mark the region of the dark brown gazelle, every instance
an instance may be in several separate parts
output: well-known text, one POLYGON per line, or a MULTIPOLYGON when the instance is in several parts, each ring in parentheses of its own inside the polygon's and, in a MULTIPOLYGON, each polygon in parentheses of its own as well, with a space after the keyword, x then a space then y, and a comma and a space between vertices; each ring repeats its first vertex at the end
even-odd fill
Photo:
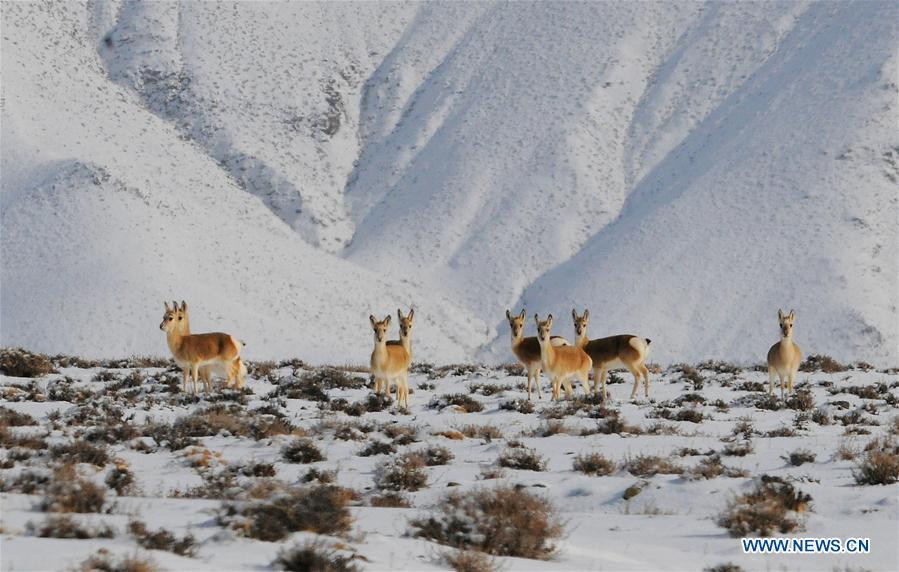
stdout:
POLYGON ((619 368, 625 368, 634 376, 635 382, 631 395, 631 400, 635 399, 642 376, 645 389, 645 396, 649 398, 649 371, 645 364, 651 340, 630 334, 618 335, 590 340, 587 336, 587 327, 589 319, 589 310, 585 310, 580 317, 573 308, 572 315, 577 336, 575 344, 586 352, 591 358, 593 362, 594 382, 594 394, 601 385, 603 401, 607 399, 606 381, 607 373, 610 369, 619 368))
POLYGON ((782 400, 785 394, 784 382, 787 381, 787 391, 792 393, 794 380, 801 362, 801 353, 799 348, 792 340, 793 325, 795 320, 795 311, 791 309, 790 313, 785 316, 780 308, 778 314, 778 319, 781 335, 780 341, 771 346, 767 355, 767 359, 769 382, 769 394, 773 394, 775 376, 780 379, 781 396, 782 400))

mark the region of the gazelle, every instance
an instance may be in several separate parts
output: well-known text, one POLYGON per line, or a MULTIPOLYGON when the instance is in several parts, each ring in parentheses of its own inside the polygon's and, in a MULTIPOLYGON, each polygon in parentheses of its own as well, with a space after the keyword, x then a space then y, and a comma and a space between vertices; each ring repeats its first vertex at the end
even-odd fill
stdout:
POLYGON ((793 383, 801 361, 801 353, 799 348, 792 340, 792 331, 795 318, 795 311, 791 309, 790 313, 785 316, 780 308, 777 315, 781 332, 781 339, 770 348, 767 357, 769 384, 769 395, 774 393, 774 379, 776 375, 780 379, 781 399, 784 399, 784 379, 788 379, 787 388, 788 392, 793 392, 793 383))
MULTIPOLYGON (((513 316, 508 308, 505 313, 511 329, 511 348, 513 353, 526 369, 528 377, 527 388, 528 400, 531 399, 532 379, 536 384, 538 398, 542 398, 540 378, 542 367, 542 361, 540 345, 536 337, 523 337, 524 322, 526 315, 524 308, 518 316, 513 316)), ((567 341, 560 336, 552 336, 551 340, 554 345, 568 345, 567 341)))
MULTIPOLYGON (((408 316, 404 316, 399 308, 397 313, 400 331, 400 340, 387 340, 387 346, 402 346, 408 354, 411 363, 412 354, 411 343, 411 332, 414 321, 414 308, 409 311, 408 316)), ((386 387, 383 388, 386 395, 390 396, 390 389, 389 380, 386 380, 386 387)), ((376 378, 375 385, 375 392, 380 393, 379 383, 376 378)))
POLYGON ((587 395, 589 395, 589 372, 592 367, 592 360, 583 349, 571 345, 555 346, 551 341, 551 329, 553 321, 553 317, 550 313, 545 321, 540 321, 539 316, 535 313, 543 369, 551 379, 553 399, 559 399, 561 383, 565 383, 566 394, 568 398, 572 398, 571 378, 578 378, 581 382, 587 395))
POLYGON ((375 391, 382 387, 389 391, 390 381, 395 380, 397 384, 397 406, 408 407, 408 371, 411 361, 411 355, 402 344, 388 345, 387 340, 387 331, 392 317, 388 314, 385 319, 380 321, 376 320, 374 316, 370 314, 370 321, 374 334, 374 348, 371 355, 371 372, 375 380, 375 391))
POLYGON ((575 345, 583 349, 592 358, 594 375, 594 393, 601 385, 603 402, 607 399, 606 381, 607 371, 613 368, 624 367, 634 376, 635 382, 631 396, 631 400, 635 399, 639 387, 640 377, 644 377, 645 397, 649 398, 649 371, 645 364, 651 340, 632 335, 618 335, 590 340, 587 336, 587 328, 589 317, 589 310, 585 310, 583 316, 578 316, 576 310, 572 309, 572 314, 576 335, 575 345))
MULTIPOLYGON (((211 390, 211 378, 213 374, 226 378, 226 384, 231 386, 233 376, 234 387, 238 390, 242 389, 244 385, 244 377, 247 373, 246 365, 239 356, 237 359, 239 363, 236 375, 231 376, 226 368, 218 364, 210 364, 199 367, 199 376, 205 388, 207 395, 211 390)), ((189 313, 186 302, 182 300, 180 308, 177 301, 173 301, 173 306, 175 310, 177 321, 180 327, 180 331, 182 335, 190 335, 189 313)), ((240 342, 242 346, 244 342, 240 342)))
POLYGON ((208 365, 215 369, 227 371, 229 383, 233 376, 239 376, 241 369, 239 355, 241 343, 232 336, 223 333, 183 334, 180 327, 185 317, 175 308, 171 308, 164 302, 165 312, 159 328, 166 332, 168 345, 176 362, 182 370, 182 383, 183 391, 187 392, 187 382, 190 374, 192 381, 195 394, 200 367, 208 365))

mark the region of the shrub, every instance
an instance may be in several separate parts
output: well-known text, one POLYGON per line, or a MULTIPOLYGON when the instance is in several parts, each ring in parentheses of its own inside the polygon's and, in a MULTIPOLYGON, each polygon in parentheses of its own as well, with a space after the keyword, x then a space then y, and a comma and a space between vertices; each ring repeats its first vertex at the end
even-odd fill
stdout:
POLYGON ((160 529, 154 532, 149 531, 144 523, 139 521, 131 521, 128 526, 128 531, 135 539, 140 547, 150 550, 162 550, 172 552, 178 555, 191 557, 195 555, 197 548, 194 536, 189 534, 179 539, 175 537, 172 533, 164 529, 160 529))
POLYGON ((738 565, 731 563, 723 563, 712 567, 708 567, 703 570, 703 572, 744 572, 744 569, 738 565))
POLYGON ((35 354, 20 348, 4 348, 0 350, 0 371, 9 376, 35 378, 51 373, 57 373, 50 360, 45 354, 35 354))
POLYGON ((650 477, 657 474, 682 474, 685 469, 667 459, 658 456, 644 455, 639 456, 627 459, 624 464, 624 468, 634 476, 643 477, 650 477))
POLYGON ((369 503, 371 507, 396 508, 408 508, 411 506, 408 499, 400 493, 392 492, 387 491, 381 494, 372 496, 369 503))
POLYGON ((732 537, 743 537, 751 535, 766 537, 778 532, 784 534, 800 530, 800 524, 794 515, 805 512, 811 500, 810 496, 797 490, 790 484, 777 477, 763 475, 754 490, 733 499, 718 520, 718 524, 728 530, 732 537))
POLYGON ((410 522, 414 536, 427 539, 459 549, 472 549, 494 555, 541 559, 548 559, 556 548, 550 543, 562 535, 562 525, 553 514, 553 507, 549 501, 520 489, 504 486, 491 489, 448 493, 438 504, 438 514, 410 522))
POLYGON ((358 455, 363 457, 386 454, 390 455, 396 453, 396 447, 391 443, 385 441, 371 440, 364 448, 359 451, 358 455))
POLYGON ((507 449, 500 455, 499 464, 502 467, 519 470, 541 471, 545 471, 547 467, 547 461, 534 449, 523 447, 518 448, 507 449))
POLYGON ((743 457, 753 452, 754 447, 751 441, 747 440, 746 441, 729 443, 724 447, 723 451, 724 455, 729 456, 743 457))
POLYGON ((103 448, 94 446, 85 441, 76 441, 75 443, 55 446, 51 448, 50 453, 53 459, 60 460, 65 463, 88 463, 99 467, 103 467, 108 463, 109 459, 107 451, 103 448))
POLYGON ((687 478, 691 480, 710 479, 723 475, 734 478, 737 477, 744 477, 748 476, 748 471, 725 466, 718 455, 714 455, 701 460, 699 464, 689 469, 686 473, 687 478))
POLYGON ((375 484, 378 489, 392 491, 416 491, 427 486, 427 474, 424 469, 425 463, 420 455, 413 453, 407 453, 397 457, 384 461, 375 468, 375 484))
POLYGON ((26 526, 28 534, 44 538, 77 539, 104 538, 113 538, 115 535, 115 531, 107 525, 97 528, 88 528, 75 521, 68 515, 53 515, 46 517, 43 523, 39 526, 34 525, 32 522, 28 522, 26 526))
POLYGON ((507 411, 516 411, 523 414, 532 414, 535 410, 534 402, 524 399, 513 399, 511 400, 505 400, 499 404, 499 409, 507 411))
POLYGON ((823 426, 830 425, 832 421, 829 415, 825 410, 821 409, 817 409, 811 413, 811 420, 819 425, 823 426))
POLYGON ((351 526, 352 518, 347 506, 352 496, 351 491, 332 485, 317 485, 306 487, 295 487, 274 495, 269 499, 249 503, 242 512, 245 521, 237 528, 250 537, 266 541, 279 541, 293 532, 306 531, 322 534, 340 534, 348 532, 351 526))
POLYGON ((685 407, 677 412, 674 418, 677 421, 683 421, 695 423, 701 423, 704 417, 702 411, 698 409, 690 408, 685 407))
POLYGON ((126 556, 119 559, 114 559, 106 549, 99 549, 96 554, 83 561, 80 566, 80 572, 156 572, 158 569, 155 564, 151 559, 144 559, 137 556, 126 556))
POLYGON ((0 406, 0 426, 10 427, 23 426, 32 426, 37 425, 37 421, 34 418, 27 414, 18 412, 8 408, 0 406))
POLYGON ((603 476, 611 474, 615 471, 615 464, 598 452, 594 452, 587 454, 581 454, 576 457, 573 463, 573 469, 588 475, 603 476))
POLYGON ((899 480, 899 445, 891 438, 872 440, 865 448, 865 455, 854 474, 855 479, 858 484, 867 485, 893 484, 899 480))
POLYGON ((349 557, 338 554, 335 550, 318 541, 308 541, 303 544, 297 544, 291 547, 281 549, 272 565, 275 569, 291 572, 354 572, 359 569, 352 563, 353 557, 349 557))
POLYGON ((281 453, 286 462, 295 463, 306 464, 325 460, 325 457, 320 450, 310 439, 304 438, 298 438, 283 447, 281 453))
POLYGON ((805 463, 815 462, 816 455, 808 450, 800 449, 790 453, 788 460, 791 466, 800 466, 805 463))
POLYGON ((315 481, 325 484, 333 483, 336 479, 337 475, 335 471, 329 471, 327 470, 321 471, 315 468, 310 468, 305 475, 301 478, 302 482, 309 483, 315 481))
POLYGON ((55 470, 45 489, 45 495, 40 505, 40 509, 46 512, 79 513, 91 513, 102 512, 105 502, 105 490, 91 482, 77 477, 75 470, 73 465, 63 465, 55 470))
POLYGON ((242 474, 247 477, 274 477, 277 472, 273 464, 269 463, 258 462, 252 461, 239 469, 242 474))
POLYGON ((459 427, 459 431, 464 437, 485 439, 483 440, 490 442, 495 439, 503 439, 503 432, 498 428, 492 425, 480 425, 470 424, 459 427))
POLYGON ((456 572, 493 572, 498 569, 496 564, 491 557, 482 552, 467 550, 446 551, 442 556, 442 561, 453 570, 456 572))
POLYGON ((788 408, 800 411, 809 411, 815 407, 814 399, 811 393, 808 389, 803 388, 796 391, 788 397, 785 403, 788 408))
POLYGON ((418 428, 413 426, 395 423, 387 425, 383 428, 383 433, 388 437, 392 439, 395 445, 401 446, 410 444, 418 441, 418 428))
POLYGON ((115 462, 115 466, 106 476, 105 483, 108 487, 116 491, 117 494, 121 496, 132 492, 134 488, 134 476, 124 461, 117 459, 115 462))
POLYGON ((817 371, 821 371, 825 373, 834 373, 846 371, 848 368, 838 362, 830 356, 817 354, 818 355, 812 355, 802 362, 800 366, 800 371, 806 372, 817 371))
POLYGON ((458 394, 447 394, 439 396, 434 396, 428 404, 428 408, 433 409, 441 409, 451 405, 466 413, 480 412, 483 410, 483 406, 480 402, 469 395, 460 393, 458 394))
POLYGON ((436 445, 433 445, 418 453, 423 459, 426 466, 435 466, 446 465, 455 458, 451 451, 445 447, 436 445))

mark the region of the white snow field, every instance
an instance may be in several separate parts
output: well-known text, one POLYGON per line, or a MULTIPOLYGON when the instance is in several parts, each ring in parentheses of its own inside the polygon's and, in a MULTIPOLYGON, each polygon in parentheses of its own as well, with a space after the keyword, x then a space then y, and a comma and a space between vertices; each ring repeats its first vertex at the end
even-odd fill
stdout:
MULTIPOLYGON (((93 2, 4 2, 2 6, 2 125, 0 345, 93 357, 167 354, 163 337, 156 329, 163 299, 190 302, 195 331, 225 330, 245 341, 249 360, 299 356, 314 363, 363 363, 371 350, 367 317, 416 306, 416 359, 437 363, 510 360, 505 308, 568 316, 572 307, 591 308, 593 337, 629 332, 653 339, 652 360, 665 364, 711 358, 757 364, 777 337, 776 309, 797 309, 796 340, 805 352, 888 367, 899 363, 897 343, 899 141, 896 136, 897 68, 896 2, 516 2, 512 3, 440 2, 93 2)), ((572 335, 566 320, 557 333, 572 335)))
MULTIPOLYGON (((612 401, 604 408, 584 399, 578 387, 575 400, 534 400, 534 412, 523 413, 525 376, 509 369, 459 366, 418 368, 411 378, 410 410, 404 412, 373 398, 366 374, 307 368, 298 363, 254 364, 245 392, 217 391, 211 399, 180 393, 180 375, 172 368, 56 361, 58 371, 36 379, 0 376, 2 526, 0 568, 10 571, 81 569, 81 563, 103 551, 113 562, 128 557, 168 570, 269 570, 281 551, 316 537, 321 551, 331 547, 361 570, 447 570, 443 557, 454 550, 415 535, 411 520, 437 515, 445 494, 514 486, 552 503, 551 514, 564 528, 547 560, 497 556, 491 569, 510 570, 740 570, 897 570, 897 484, 860 484, 856 478, 878 447, 864 451, 872 442, 891 443, 883 454, 899 468, 899 378, 895 370, 801 371, 793 398, 768 398, 765 372, 741 371, 723 363, 671 368, 652 376, 652 401, 626 402, 631 383, 609 385, 612 401), (763 475, 779 478, 806 496, 803 510, 780 517, 796 521, 798 530, 772 533, 777 537, 870 539, 870 554, 743 554, 740 541, 717 523, 729 502, 757 487, 763 475), (286 492, 317 487, 316 480, 347 488, 349 527, 321 535, 287 528, 272 537, 258 538, 287 518, 274 512, 260 523, 244 524, 240 512, 269 505, 286 492), (425 481, 380 479, 378 467, 407 453, 428 451, 434 465, 418 468, 425 481), (577 457, 598 453, 609 462, 602 477, 575 470, 577 457), (501 467, 501 456, 536 452, 537 469, 501 467), (323 457, 284 457, 284 446, 303 439, 323 457), (406 506, 383 506, 391 494, 406 506)), ((477 542, 479 523, 463 519, 474 529, 458 537, 477 542)))

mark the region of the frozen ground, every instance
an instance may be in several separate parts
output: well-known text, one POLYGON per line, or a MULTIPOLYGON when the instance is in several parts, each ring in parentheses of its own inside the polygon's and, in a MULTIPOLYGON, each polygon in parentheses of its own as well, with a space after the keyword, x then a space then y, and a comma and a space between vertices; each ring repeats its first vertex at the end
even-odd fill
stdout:
POLYGON ((651 401, 629 402, 630 382, 610 384, 612 403, 604 409, 581 399, 552 404, 545 395, 530 414, 500 407, 524 396, 524 378, 513 368, 418 366, 411 380, 411 410, 366 411, 371 390, 365 373, 307 368, 294 364, 253 364, 245 392, 217 392, 212 400, 180 394, 177 373, 165 367, 114 367, 75 362, 39 379, 0 377, 3 421, 2 570, 71 569, 98 551, 151 558, 161 568, 177 570, 266 570, 282 548, 315 535, 299 531, 276 543, 249 538, 218 520, 223 505, 264 497, 268 480, 299 487, 310 469, 336 472, 336 484, 356 491, 351 504, 352 526, 347 534, 324 538, 364 569, 442 569, 443 546, 410 536, 409 519, 435 510, 445 492, 512 484, 550 499, 565 528, 554 555, 546 561, 499 557, 496 562, 503 570, 695 570, 730 562, 749 570, 897 570, 896 532, 899 521, 896 485, 858 485, 853 475, 871 439, 897 434, 899 379, 895 371, 861 370, 801 372, 796 382, 801 399, 768 399, 763 371, 674 367, 652 375, 651 401), (812 497, 799 537, 870 537, 870 555, 748 556, 716 521, 730 499, 751 489, 763 474, 781 477, 812 497), (109 525, 108 538, 76 539, 42 538, 28 531, 29 521, 39 527, 52 515, 39 509, 48 485, 39 478, 72 458, 57 446, 78 441, 91 443, 109 455, 75 465, 76 473, 106 489, 104 482, 117 465, 131 472, 135 481, 119 495, 108 489, 102 513, 70 515, 88 529, 109 525), (391 455, 359 456, 372 442, 393 443, 394 455, 442 445, 454 456, 447 464, 425 468, 428 483, 418 491, 401 491, 409 508, 376 507, 375 467, 391 455), (193 557, 138 547, 128 522, 142 520, 150 531, 165 528, 178 539, 190 533, 196 542, 193 557), (518 445, 533 449, 546 460, 546 471, 499 468, 498 458, 518 445), (300 435, 311 440, 326 459, 310 463, 286 463, 281 448, 300 435), (598 452, 615 464, 608 476, 588 476, 572 469, 575 457, 598 452), (658 455, 684 471, 680 474, 649 474, 623 464, 658 455), (733 472, 707 479, 690 476, 714 451, 733 472), (445 395, 466 395, 482 407, 469 404, 428 407, 445 395), (815 455, 813 460, 794 467, 787 458, 800 449, 815 455), (255 477, 242 474, 254 462, 275 476, 255 477), (622 495, 635 484, 640 492, 626 501, 622 495), (732 454, 751 444, 744 457, 732 454), (10 411, 33 417, 16 419, 10 411))

